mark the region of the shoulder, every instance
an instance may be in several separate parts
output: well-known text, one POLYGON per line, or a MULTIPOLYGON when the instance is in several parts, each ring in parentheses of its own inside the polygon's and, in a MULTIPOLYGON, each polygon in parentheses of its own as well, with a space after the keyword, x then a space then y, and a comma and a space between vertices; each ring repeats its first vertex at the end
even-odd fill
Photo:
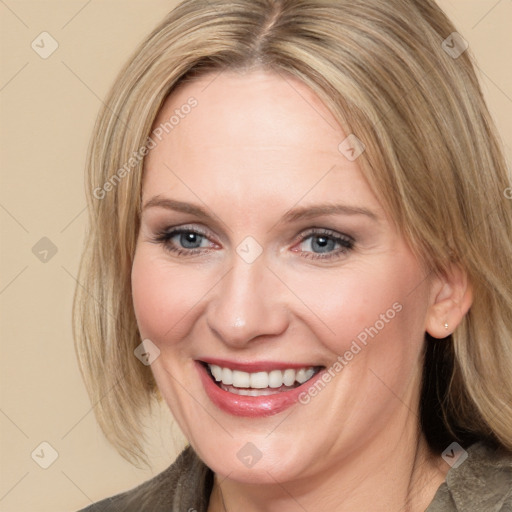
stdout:
POLYGON ((201 512, 206 511, 213 482, 213 473, 199 458, 190 446, 189 446, 182 451, 173 464, 153 478, 130 490, 95 503, 79 511, 84 512, 166 512, 177 510, 201 512))
POLYGON ((470 446, 462 456, 466 458, 459 457, 457 461, 462 460, 460 464, 455 463, 452 468, 448 471, 445 482, 440 486, 432 502, 425 512, 512 512, 512 454, 501 448, 494 447, 482 442, 478 442, 470 446))

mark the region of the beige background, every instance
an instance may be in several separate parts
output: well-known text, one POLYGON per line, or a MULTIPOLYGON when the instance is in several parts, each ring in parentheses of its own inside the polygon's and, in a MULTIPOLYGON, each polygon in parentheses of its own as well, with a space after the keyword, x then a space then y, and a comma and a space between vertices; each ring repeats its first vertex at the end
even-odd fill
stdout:
MULTIPOLYGON (((71 304, 86 217, 83 184, 84 159, 95 116, 114 76, 140 39, 178 2, 157 0, 45 1, 0 0, 2 59, 0 78, 2 185, 0 195, 0 219, 2 236, 0 286, 1 328, 0 418, 1 448, 0 510, 13 512, 74 511, 94 501, 139 484, 168 465, 182 446, 181 434, 170 428, 171 418, 166 410, 156 419, 151 445, 153 471, 141 471, 129 465, 107 444, 96 423, 77 368, 71 336, 71 304), (32 49, 31 42, 44 30, 58 42, 58 49, 45 60, 32 49), (42 237, 49 238, 58 251, 43 263, 31 250, 42 237), (37 447, 45 440, 59 455, 49 469, 42 469, 35 461, 49 460, 50 449, 37 447)), ((442 5, 466 39, 478 61, 484 91, 503 138, 510 162, 512 139, 512 68, 510 64, 512 0, 441 0, 442 5)))

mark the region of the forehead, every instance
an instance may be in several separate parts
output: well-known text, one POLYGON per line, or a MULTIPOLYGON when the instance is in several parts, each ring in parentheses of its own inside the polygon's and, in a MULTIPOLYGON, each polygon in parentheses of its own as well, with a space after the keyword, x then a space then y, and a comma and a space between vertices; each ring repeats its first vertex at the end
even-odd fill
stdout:
POLYGON ((311 200, 320 198, 324 201, 356 198, 376 205, 377 201, 362 174, 356 160, 351 161, 340 151, 339 145, 347 137, 332 114, 311 89, 297 79, 265 71, 255 71, 243 74, 231 71, 209 74, 182 85, 168 97, 152 128, 156 130, 173 117, 172 129, 162 130, 161 139, 146 158, 143 196, 172 192, 190 198, 192 193, 213 203, 225 201, 236 207, 256 207, 262 200, 285 207, 307 195, 311 200), (185 107, 191 100, 197 103, 192 109, 185 107))
POLYGON ((182 83, 169 97, 160 112, 155 124, 163 122, 177 109, 178 110, 193 96, 199 103, 190 116, 192 121, 183 124, 182 132, 186 131, 186 127, 193 124, 196 135, 205 135, 203 143, 218 142, 221 135, 230 137, 246 144, 271 145, 275 135, 279 132, 279 144, 287 143, 294 145, 299 137, 318 135, 326 136, 340 130, 337 121, 313 91, 296 78, 275 73, 261 70, 244 73, 231 71, 209 74, 190 82, 182 83), (223 127, 221 132, 208 131, 209 126, 223 127), (202 121, 203 132, 197 132, 201 127, 193 121, 202 121))

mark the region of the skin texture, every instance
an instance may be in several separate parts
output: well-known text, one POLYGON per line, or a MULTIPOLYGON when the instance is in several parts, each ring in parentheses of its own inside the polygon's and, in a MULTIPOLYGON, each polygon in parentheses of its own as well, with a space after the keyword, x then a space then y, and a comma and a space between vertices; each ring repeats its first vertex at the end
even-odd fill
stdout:
POLYGON ((132 271, 133 301, 142 338, 149 338, 161 352, 151 367, 160 391, 191 445, 216 475, 209 511, 228 509, 252 511, 325 510, 424 511, 449 468, 439 456, 430 454, 417 425, 424 331, 443 338, 456 327, 470 306, 472 296, 463 273, 456 270, 444 277, 427 276, 362 175, 357 162, 348 160, 337 148, 346 136, 328 110, 310 89, 298 80, 259 70, 243 74, 231 71, 203 77, 180 87, 167 99, 154 126, 164 122, 193 95, 199 104, 152 149, 145 162, 141 227, 132 271), (193 361, 213 356, 238 361, 278 361, 330 367, 363 330, 375 324, 397 302, 402 308, 308 405, 296 404, 279 414, 262 418, 235 417, 219 409, 207 398, 193 361), (281 220, 290 209, 327 202, 371 209, 376 219, 363 215, 323 215, 295 221, 281 220), (207 236, 195 238, 199 253, 179 255, 170 251, 169 246, 189 251, 178 235, 164 243, 157 240, 160 232, 182 226, 203 231, 207 236), (156 196, 191 203, 209 211, 210 220, 156 206, 143 208, 156 196), (330 230, 334 236, 347 235, 355 240, 352 250, 332 241, 325 253, 310 232, 313 228, 330 230), (248 235, 254 238, 264 251, 252 264, 243 260, 235 249, 248 235), (261 452, 261 459, 250 469, 236 455, 250 441, 261 452))

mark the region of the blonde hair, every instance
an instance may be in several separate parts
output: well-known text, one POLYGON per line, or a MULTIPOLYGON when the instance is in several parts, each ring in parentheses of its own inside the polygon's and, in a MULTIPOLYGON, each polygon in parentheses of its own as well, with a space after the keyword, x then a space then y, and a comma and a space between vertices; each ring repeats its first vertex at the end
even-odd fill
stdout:
POLYGON ((467 272, 475 294, 472 308, 450 338, 440 341, 427 338, 421 408, 423 429, 432 448, 441 451, 451 441, 490 440, 512 451, 512 236, 512 202, 504 196, 510 181, 491 117, 488 113, 468 51, 451 55, 443 41, 457 31, 433 0, 188 0, 173 10, 136 50, 115 81, 97 121, 88 153, 86 190, 89 210, 89 222, 74 301, 74 333, 80 366, 99 424, 108 439, 128 461, 145 462, 142 419, 149 410, 157 391, 151 371, 134 356, 134 349, 141 343, 133 310, 130 275, 138 231, 143 165, 154 120, 167 96, 181 83, 206 73, 228 69, 247 70, 257 67, 298 78, 314 90, 335 115, 346 134, 353 133, 367 146, 358 163, 417 255, 434 272, 443 274, 454 261, 467 272))

